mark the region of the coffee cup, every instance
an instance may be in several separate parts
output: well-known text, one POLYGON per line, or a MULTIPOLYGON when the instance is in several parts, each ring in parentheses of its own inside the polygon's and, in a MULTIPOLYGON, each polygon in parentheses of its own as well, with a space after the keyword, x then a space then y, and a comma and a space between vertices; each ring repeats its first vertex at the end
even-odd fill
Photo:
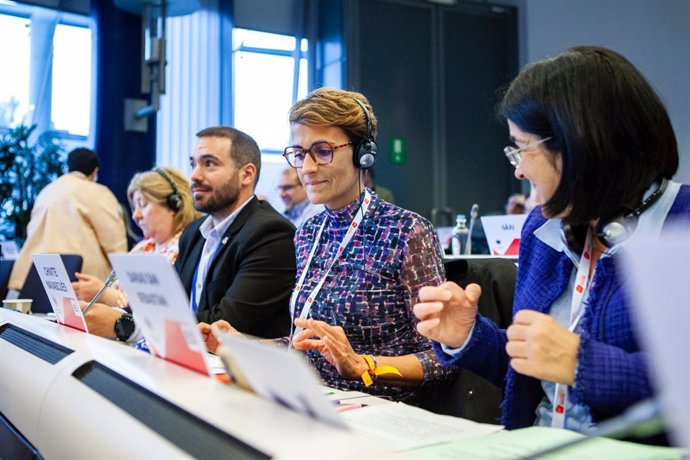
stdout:
POLYGON ((21 313, 29 314, 31 311, 32 299, 4 299, 3 302, 3 307, 6 308, 15 310, 21 313))

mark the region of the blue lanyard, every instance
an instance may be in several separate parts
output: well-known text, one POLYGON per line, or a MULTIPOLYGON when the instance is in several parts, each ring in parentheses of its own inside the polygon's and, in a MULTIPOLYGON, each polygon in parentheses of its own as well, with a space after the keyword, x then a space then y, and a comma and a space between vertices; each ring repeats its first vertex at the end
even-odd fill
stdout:
MULTIPOLYGON (((197 280, 199 272, 199 264, 197 264, 193 279, 191 297, 192 303, 191 301, 193 313, 196 313, 198 308, 196 297, 196 288, 197 280)), ((215 258, 218 252, 225 242, 227 242, 227 237, 224 237, 219 243, 216 247, 213 253, 207 262, 207 268, 206 272, 208 273, 208 271, 212 262, 215 258)))

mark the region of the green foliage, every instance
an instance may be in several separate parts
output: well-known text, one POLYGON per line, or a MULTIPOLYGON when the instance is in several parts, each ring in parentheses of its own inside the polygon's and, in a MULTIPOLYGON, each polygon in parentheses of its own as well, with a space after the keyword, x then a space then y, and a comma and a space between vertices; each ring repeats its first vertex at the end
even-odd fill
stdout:
POLYGON ((47 132, 40 135, 34 144, 30 144, 29 138, 37 126, 20 126, 11 129, 3 135, 0 141, 0 233, 7 239, 16 239, 23 243, 26 237, 26 230, 36 198, 42 189, 63 172, 65 160, 64 150, 55 134, 51 132, 47 132))

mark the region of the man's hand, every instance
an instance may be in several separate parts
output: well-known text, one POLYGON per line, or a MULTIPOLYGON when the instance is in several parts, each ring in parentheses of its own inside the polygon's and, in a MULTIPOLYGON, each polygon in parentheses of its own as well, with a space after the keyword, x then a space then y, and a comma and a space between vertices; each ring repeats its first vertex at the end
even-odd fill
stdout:
POLYGON ((476 284, 470 284, 464 289, 452 282, 447 282, 437 287, 422 287, 419 294, 420 302, 415 305, 413 309, 415 315, 420 321, 417 325, 418 332, 422 335, 452 347, 457 348, 464 343, 475 320, 478 308, 477 303, 481 294, 481 287, 476 284))
POLYGON ((570 385, 574 383, 580 337, 559 324, 556 320, 549 315, 531 310, 521 310, 515 316, 514 322, 507 330, 507 339, 506 350, 511 359, 511 367, 518 373, 543 380, 570 385))
POLYGON ((225 320, 219 320, 210 325, 207 323, 202 322, 198 324, 198 329, 201 334, 204 341, 209 352, 215 353, 220 343, 217 338, 217 335, 213 332, 219 330, 227 333, 236 334, 241 334, 225 320))
MULTIPOLYGON (((123 313, 121 311, 101 303, 95 303, 87 313, 85 319, 89 333, 102 337, 114 339, 116 337, 114 329, 114 325, 117 319, 121 317, 123 313)), ((80 307, 83 311, 87 304, 86 302, 80 302, 80 307)))
POLYGON ((104 282, 97 277, 78 272, 75 273, 77 281, 71 283, 76 295, 79 300, 90 301, 103 286, 104 282))

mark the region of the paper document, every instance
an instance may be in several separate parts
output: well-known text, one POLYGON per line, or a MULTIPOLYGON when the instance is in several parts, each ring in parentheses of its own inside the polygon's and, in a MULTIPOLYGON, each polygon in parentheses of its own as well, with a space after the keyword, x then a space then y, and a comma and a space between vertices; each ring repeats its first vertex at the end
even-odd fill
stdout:
MULTIPOLYGON (((442 444, 384 457, 379 459, 414 459, 425 460, 430 458, 445 459, 510 460, 526 457, 553 446, 584 437, 580 434, 572 431, 547 427, 531 427, 512 431, 503 431, 489 436, 442 444)), ((557 459, 567 460, 596 459, 619 460, 667 460, 681 458, 684 453, 682 450, 662 447, 651 446, 602 438, 593 438, 583 443, 543 457, 538 460, 557 459)))
POLYGON ((341 414, 355 435, 373 440, 386 445, 388 450, 395 451, 402 451, 438 443, 484 436, 502 430, 503 426, 483 424, 456 417, 435 414, 431 412, 401 403, 391 403, 363 408, 359 410, 345 412, 341 414))
POLYGON ((687 392, 690 387, 690 359, 688 355, 690 348, 690 302, 687 291, 690 280, 690 226, 672 228, 659 239, 638 239, 629 243, 621 253, 624 258, 625 266, 630 277, 629 290, 634 307, 633 312, 637 320, 633 322, 639 329, 643 347, 652 354, 648 361, 655 383, 654 387, 660 390, 657 394, 674 443, 690 449, 690 402, 687 392))

